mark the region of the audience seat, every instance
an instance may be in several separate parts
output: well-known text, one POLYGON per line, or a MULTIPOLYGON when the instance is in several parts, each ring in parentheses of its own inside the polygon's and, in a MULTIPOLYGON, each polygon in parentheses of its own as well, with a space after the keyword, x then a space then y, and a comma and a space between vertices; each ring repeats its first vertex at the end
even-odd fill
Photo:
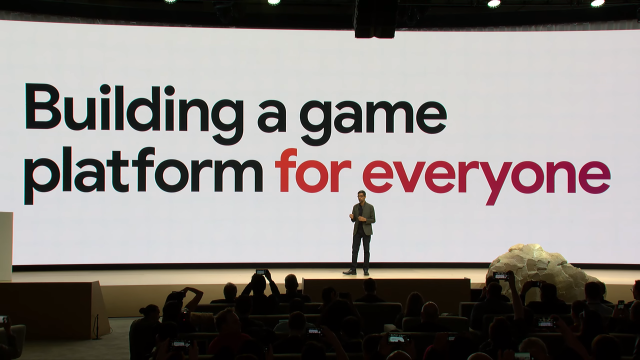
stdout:
POLYGON ((388 303, 356 303, 354 305, 361 316, 363 320, 363 333, 367 334, 380 333, 384 332, 384 325, 394 323, 396 317, 402 310, 402 305, 399 303, 386 302, 388 303))
MULTIPOLYGON (((467 318, 455 316, 439 316, 438 323, 449 328, 453 332, 465 332, 469 331, 469 321, 467 318)), ((405 317, 402 322, 402 330, 414 328, 421 323, 421 319, 418 317, 405 317)))
MULTIPOLYGON (((14 325, 10 327, 12 333, 16 338, 16 342, 18 353, 19 354, 17 358, 19 358, 22 354, 26 332, 26 325, 14 325)), ((4 329, 0 327, 0 344, 8 345, 6 334, 4 329)))
POLYGON ((225 309, 231 307, 235 307, 235 304, 231 303, 232 304, 217 303, 215 304, 200 304, 196 307, 195 312, 210 313, 216 314, 225 309))
MULTIPOLYGON (((273 330, 275 326, 279 324, 280 320, 288 320, 289 316, 288 314, 281 314, 279 315, 250 315, 249 318, 253 320, 262 322, 266 328, 273 330)), ((307 322, 314 324, 318 324, 320 319, 320 315, 314 314, 305 315, 307 322)))
MULTIPOLYGON (((322 304, 323 303, 316 302, 312 302, 310 303, 305 303, 304 306, 303 313, 306 314, 319 314, 320 312, 319 308, 322 304)), ((289 304, 287 303, 280 303, 278 309, 278 313, 281 314, 288 314, 290 313, 289 308, 289 304)))
POLYGON ((463 317, 470 319, 473 308, 477 302, 460 302, 459 305, 458 316, 463 317))
POLYGON ((620 343, 621 353, 624 356, 632 356, 635 348, 636 341, 638 337, 636 334, 623 334, 611 333, 611 335, 615 337, 620 343))

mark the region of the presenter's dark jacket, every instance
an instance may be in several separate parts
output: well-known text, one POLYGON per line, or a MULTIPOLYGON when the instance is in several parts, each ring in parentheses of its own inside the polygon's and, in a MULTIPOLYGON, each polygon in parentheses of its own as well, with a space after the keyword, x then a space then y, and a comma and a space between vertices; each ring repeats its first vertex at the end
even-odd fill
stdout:
MULTIPOLYGON (((375 215, 374 206, 366 202, 365 202, 363 206, 363 211, 361 216, 366 217, 366 222, 363 223, 363 228, 365 235, 369 235, 369 236, 373 234, 372 228, 372 224, 376 222, 375 215)), ((354 223, 354 227, 353 234, 356 235, 360 221, 358 221, 358 216, 360 216, 359 211, 359 203, 354 205, 352 212, 354 223)))

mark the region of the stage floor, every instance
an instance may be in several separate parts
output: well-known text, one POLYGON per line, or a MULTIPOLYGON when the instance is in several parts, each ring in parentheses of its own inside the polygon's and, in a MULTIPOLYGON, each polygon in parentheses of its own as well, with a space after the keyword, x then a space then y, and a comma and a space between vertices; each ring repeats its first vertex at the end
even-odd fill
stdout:
MULTIPOLYGON (((202 284, 224 284, 228 282, 239 284, 247 284, 254 273, 253 269, 219 269, 173 270, 113 270, 77 271, 13 272, 13 282, 75 282, 100 281, 101 286, 152 285, 202 284)), ((473 287, 484 283, 487 269, 429 269, 414 268, 410 269, 370 269, 370 278, 396 278, 408 279, 427 278, 436 279, 469 278, 473 287)), ((276 269, 270 270, 276 283, 283 283, 285 276, 292 273, 297 275, 300 283, 302 278, 317 279, 337 279, 350 277, 342 274, 346 269, 292 268, 290 269, 276 269)), ((636 279, 640 279, 640 270, 595 270, 586 270, 586 273, 597 278, 608 285, 632 285, 636 279)), ((358 269, 358 274, 355 278, 365 278, 361 269, 358 269)))
MULTIPOLYGON (((109 317, 126 317, 139 316, 138 309, 149 304, 162 304, 169 293, 188 286, 197 288, 204 292, 203 302, 221 298, 224 285, 228 282, 236 283, 240 292, 250 280, 254 269, 219 269, 173 270, 117 270, 22 272, 13 273, 13 282, 85 282, 100 281, 101 290, 109 317)), ((484 284, 487 269, 423 269, 419 268, 397 269, 374 269, 370 270, 370 277, 377 279, 456 279, 470 278, 471 288, 481 288, 484 284)), ((640 270, 587 270, 587 274, 596 277, 607 284, 607 299, 614 302, 618 300, 631 301, 632 297, 630 290, 635 280, 640 278, 640 270)), ((289 274, 296 274, 302 287, 302 279, 365 279, 362 270, 358 269, 358 276, 348 276, 341 273, 347 269, 325 268, 292 268, 288 269, 272 269, 272 276, 281 291, 284 289, 284 277, 289 274)), ((268 287, 266 293, 270 293, 268 287)))

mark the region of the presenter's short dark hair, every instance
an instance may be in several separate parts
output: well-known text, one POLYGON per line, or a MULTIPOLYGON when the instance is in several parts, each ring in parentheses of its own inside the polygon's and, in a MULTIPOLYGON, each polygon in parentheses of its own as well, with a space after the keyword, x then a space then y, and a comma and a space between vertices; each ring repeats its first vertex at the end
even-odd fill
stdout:
POLYGON ((360 190, 359 192, 358 190, 358 194, 362 193, 364 197, 365 196, 366 198, 366 192, 364 190, 360 190))

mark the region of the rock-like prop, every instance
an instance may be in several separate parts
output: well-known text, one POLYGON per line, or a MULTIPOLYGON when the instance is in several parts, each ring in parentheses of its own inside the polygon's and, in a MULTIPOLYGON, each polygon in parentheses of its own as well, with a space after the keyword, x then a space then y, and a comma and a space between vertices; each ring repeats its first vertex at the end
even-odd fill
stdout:
MULTIPOLYGON (((559 253, 551 253, 544 251, 539 244, 518 244, 511 247, 508 252, 498 257, 491 264, 487 276, 493 275, 493 272, 502 272, 513 271, 516 277, 516 287, 520 293, 524 283, 529 280, 538 281, 546 281, 555 285, 558 290, 558 297, 568 303, 584 298, 584 287, 587 282, 598 281, 595 277, 589 276, 582 270, 573 266, 559 253)), ((508 286, 503 286, 503 293, 511 298, 511 292, 508 286)))

